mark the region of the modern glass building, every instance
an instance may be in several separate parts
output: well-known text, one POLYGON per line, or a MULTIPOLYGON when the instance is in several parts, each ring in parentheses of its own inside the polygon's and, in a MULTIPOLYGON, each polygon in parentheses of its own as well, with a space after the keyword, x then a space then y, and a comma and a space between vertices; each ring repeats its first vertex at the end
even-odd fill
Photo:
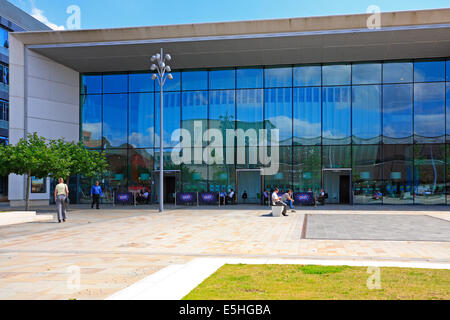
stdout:
MULTIPOLYGON (((297 192, 325 189, 329 196, 328 203, 375 204, 450 204, 450 9, 381 13, 381 28, 369 28, 367 14, 341 16, 95 30, 37 32, 32 34, 16 33, 10 35, 10 51, 15 60, 10 69, 11 82, 25 82, 25 90, 15 93, 9 110, 25 117, 10 119, 10 139, 13 143, 31 131, 51 139, 60 138, 83 142, 88 149, 105 153, 110 166, 108 174, 101 179, 107 200, 112 202, 114 193, 149 189, 154 201, 159 200, 160 88, 151 78, 150 57, 162 48, 172 55, 173 79, 164 86, 164 168, 165 202, 173 202, 175 192, 236 190, 239 198, 245 190, 250 198, 246 202, 259 203, 263 190, 277 186, 284 190, 290 188, 297 192), (259 136, 250 134, 244 139, 235 139, 231 146, 222 139, 215 150, 207 149, 209 141, 201 140, 188 150, 180 148, 181 136, 173 133, 185 128, 193 140, 214 128, 225 137, 227 130, 279 130, 279 157, 276 164, 279 170, 269 175, 263 175, 269 154, 257 158, 251 151, 262 143, 259 136), (220 154, 235 161, 209 164, 204 160, 178 164, 172 155, 183 156, 190 151, 191 155, 220 154)), ((91 180, 74 176, 70 182, 72 201, 89 202, 91 180)), ((25 186, 23 177, 10 176, 10 203, 23 203, 25 186)), ((50 183, 47 179, 48 188, 33 197, 36 202, 47 203, 51 193, 50 183)))
MULTIPOLYGON (((175 192, 218 192, 224 189, 235 189, 240 194, 246 190, 252 200, 257 201, 264 188, 270 189, 276 186, 302 193, 310 189, 316 192, 323 188, 329 193, 330 203, 379 204, 446 204, 446 186, 450 186, 450 166, 445 166, 450 154, 450 60, 442 59, 421 60, 375 61, 366 62, 192 70, 179 70, 173 73, 174 79, 166 84, 164 99, 164 124, 165 170, 169 170, 166 180, 168 194, 175 192), (203 130, 213 128, 221 130, 238 128, 258 130, 262 128, 280 129, 279 173, 263 177, 257 169, 264 167, 263 163, 251 163, 246 156, 246 164, 209 165, 205 163, 175 165, 169 156, 180 141, 170 139, 175 129, 186 128, 193 135, 194 121, 201 121, 203 130), (384 197, 373 196, 380 191, 384 197)), ((147 188, 156 194, 159 174, 159 88, 153 81, 149 72, 81 74, 80 93, 80 136, 86 147, 105 153, 111 166, 111 172, 104 182, 108 189, 123 192, 147 188)), ((247 140, 245 146, 235 143, 234 154, 247 153, 252 141, 247 140)), ((90 181, 83 184, 84 194, 89 190, 90 181)), ((228 151, 223 142, 224 154, 228 151)))

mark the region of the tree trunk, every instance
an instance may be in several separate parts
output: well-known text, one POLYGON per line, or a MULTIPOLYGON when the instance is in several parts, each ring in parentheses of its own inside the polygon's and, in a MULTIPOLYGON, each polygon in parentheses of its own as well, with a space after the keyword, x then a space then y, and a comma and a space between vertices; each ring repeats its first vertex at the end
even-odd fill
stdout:
POLYGON ((28 211, 29 209, 29 204, 30 188, 31 176, 31 172, 28 172, 27 179, 26 197, 25 211, 28 211))

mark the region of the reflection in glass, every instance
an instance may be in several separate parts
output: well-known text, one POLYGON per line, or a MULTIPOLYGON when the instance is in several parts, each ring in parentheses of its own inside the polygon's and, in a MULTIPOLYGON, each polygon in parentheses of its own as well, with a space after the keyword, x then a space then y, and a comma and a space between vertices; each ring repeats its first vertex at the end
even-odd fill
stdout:
POLYGON ((221 89, 235 89, 235 85, 236 79, 235 70, 233 69, 228 69, 224 70, 220 70, 210 71, 209 74, 209 88, 210 90, 221 89))
POLYGON ((446 138, 447 142, 450 142, 450 83, 447 83, 446 86, 446 138))
POLYGON ((127 98, 128 98, 127 94, 105 94, 103 97, 103 145, 106 147, 116 147, 127 148, 127 111, 128 107, 127 98))
POLYGON ((323 86, 336 85, 351 85, 351 64, 334 64, 332 65, 324 65, 322 69, 323 75, 323 86))
POLYGON ((383 139, 384 143, 392 144, 393 143, 412 143, 413 125, 413 118, 412 95, 413 89, 411 84, 399 84, 395 85, 383 85, 383 139))
POLYGON ((101 139, 102 135, 102 95, 83 95, 80 97, 81 101, 81 139, 84 144, 87 148, 100 148, 102 145, 101 139))
POLYGON ((154 90, 154 82, 156 82, 152 80, 152 75, 149 71, 145 73, 130 73, 129 76, 129 91, 132 92, 153 92, 154 90))
POLYGON ((128 192, 127 183, 127 149, 108 149, 103 152, 105 152, 105 156, 109 165, 108 171, 106 175, 104 186, 102 187, 105 198, 107 202, 111 203, 113 199, 113 194, 116 193, 128 192))
POLYGON ((305 192, 311 189, 316 194, 320 192, 322 180, 321 153, 321 146, 306 146, 304 147, 294 147, 293 156, 293 182, 294 192, 305 192))
POLYGON ((203 164, 202 165, 188 164, 183 164, 181 167, 182 192, 204 192, 208 191, 208 166, 203 164))
POLYGON ((304 87, 302 88, 293 88, 293 100, 294 98, 293 110, 294 145, 316 145, 321 143, 321 128, 322 130, 321 117, 322 113, 321 106, 321 87, 304 87))
POLYGON ((216 165, 212 166, 209 166, 208 176, 209 184, 209 192, 219 192, 224 191, 228 192, 232 189, 236 190, 235 183, 235 169, 234 165, 216 165))
MULTIPOLYGON (((178 139, 172 140, 172 135, 175 130, 180 129, 181 123, 181 109, 180 105, 181 101, 181 96, 179 92, 164 92, 163 119, 163 125, 164 131, 163 133, 164 147, 172 147, 177 145, 181 141, 178 139)), ((155 145, 158 146, 160 145, 160 99, 156 98, 155 101, 155 145)))
MULTIPOLYGON (((163 89, 165 90, 163 91, 180 91, 181 89, 181 73, 179 72, 171 72, 172 76, 173 76, 173 80, 167 80, 164 85, 163 89)), ((159 93, 160 91, 159 81, 154 81, 155 83, 155 92, 159 93)))
POLYGON ((182 97, 182 128, 188 130, 191 136, 191 145, 194 146, 199 147, 209 144, 203 140, 204 133, 208 128, 208 91, 190 91, 188 92, 183 92, 182 97), (198 129, 194 130, 195 126, 201 126, 201 131, 198 129))
POLYGON ((208 88, 208 72, 206 71, 186 71, 182 73, 182 90, 207 90, 208 88))
POLYGON ((352 67, 352 85, 359 84, 377 84, 381 83, 381 63, 355 63, 352 67))
POLYGON ((209 96, 209 129, 217 129, 221 131, 223 137, 226 137, 226 130, 230 129, 234 130, 236 117, 235 116, 235 90, 222 90, 218 91, 210 91, 209 96))
POLYGON ((300 66, 294 67, 293 72, 293 86, 321 86, 322 78, 322 67, 319 65, 311 66, 300 66))
POLYGON ((237 69, 237 89, 258 88, 263 88, 264 83, 263 82, 263 69, 261 68, 247 68, 243 69, 237 69))
POLYGON ((322 160, 323 168, 351 168, 351 146, 323 146, 322 160))
POLYGON ((139 192, 142 190, 152 193, 152 175, 154 168, 154 153, 153 149, 130 149, 128 154, 129 182, 129 187, 128 188, 129 192, 139 192))
POLYGON ((381 94, 379 85, 369 85, 367 86, 354 86, 352 89, 353 102, 352 115, 352 121, 353 125, 352 129, 353 135, 353 143, 358 144, 375 144, 381 142, 381 94))
POLYGON ((369 146, 353 146, 352 154, 353 160, 353 168, 352 172, 353 176, 353 202, 356 204, 382 204, 382 190, 383 178, 381 150, 381 145, 373 145, 369 146))
POLYGON ((331 87, 323 88, 323 110, 322 114, 323 122, 323 129, 322 133, 323 139, 323 144, 333 145, 334 144, 350 144, 351 140, 351 87, 343 86, 338 87, 331 87))
MULTIPOLYGON (((265 89, 265 118, 266 128, 279 129, 279 145, 292 145, 292 101, 291 88, 280 88, 278 89, 265 89)), ((268 134, 268 142, 270 146, 270 131, 268 134)))
POLYGON ((445 81, 445 61, 416 61, 414 64, 414 82, 424 82, 441 81, 445 81))
POLYGON ((292 85, 292 68, 285 68, 275 67, 273 68, 269 67, 264 69, 265 75, 265 86, 266 88, 277 87, 291 87, 292 85))
POLYGON ((414 145, 414 183, 415 203, 420 204, 445 204, 445 145, 441 144, 433 145, 430 144, 426 145, 414 145))
POLYGON ((103 93, 127 93, 128 91, 128 74, 107 74, 103 75, 103 93))
POLYGON ((129 144, 135 148, 146 148, 154 146, 154 132, 155 128, 154 119, 154 93, 135 93, 129 95, 129 144))
POLYGON ((413 62, 393 62, 387 63, 387 62, 383 64, 383 83, 398 83, 413 82, 413 62))
POLYGON ((445 138, 445 88, 444 83, 419 83, 414 85, 414 132, 415 134, 414 139, 416 143, 433 143, 444 142, 445 138))
POLYGON ((447 205, 450 205, 450 144, 447 144, 446 147, 446 195, 447 205))
POLYGON ((277 174, 271 175, 264 175, 265 188, 269 190, 278 187, 281 191, 285 192, 289 189, 293 189, 292 182, 292 147, 280 147, 279 152, 279 170, 277 174))
POLYGON ((83 75, 82 74, 80 88, 81 94, 101 94, 102 92, 102 76, 100 75, 85 75, 87 74, 83 75))
POLYGON ((397 145, 383 145, 383 174, 384 184, 382 193, 383 195, 383 204, 413 204, 413 145, 397 145))
MULTIPOLYGON (((237 115, 236 113, 237 120, 237 129, 241 129, 245 132, 249 129, 253 129, 253 131, 256 135, 256 141, 253 137, 245 139, 245 145, 249 145, 258 146, 258 139, 259 129, 263 129, 263 90, 259 89, 254 89, 252 90, 237 90, 237 115)), ((266 127, 268 129, 272 129, 272 126, 269 122, 266 127)), ((237 145, 242 146, 238 139, 237 145)))

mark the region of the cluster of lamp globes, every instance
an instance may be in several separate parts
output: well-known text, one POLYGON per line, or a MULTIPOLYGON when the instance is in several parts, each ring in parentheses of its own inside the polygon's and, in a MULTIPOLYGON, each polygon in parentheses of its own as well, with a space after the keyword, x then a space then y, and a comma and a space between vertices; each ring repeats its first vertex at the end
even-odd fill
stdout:
MULTIPOLYGON (((151 67, 151 71, 157 71, 160 76, 160 81, 164 81, 163 77, 166 72, 168 73, 166 78, 173 81, 173 77, 171 73, 170 74, 171 70, 170 66, 166 65, 166 62, 168 62, 172 59, 170 54, 165 54, 163 58, 161 54, 157 53, 151 57, 151 61, 152 63, 151 67)), ((156 73, 152 75, 152 79, 155 80, 159 77, 156 73)))

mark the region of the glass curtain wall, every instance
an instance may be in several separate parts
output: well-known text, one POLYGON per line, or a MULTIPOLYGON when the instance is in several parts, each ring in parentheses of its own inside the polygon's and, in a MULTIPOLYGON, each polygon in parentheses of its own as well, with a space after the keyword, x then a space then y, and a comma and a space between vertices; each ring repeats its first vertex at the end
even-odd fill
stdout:
MULTIPOLYGON (((354 203, 395 204, 446 204, 450 182, 450 61, 446 59, 371 62, 313 65, 276 66, 194 70, 181 70, 173 72, 174 80, 167 82, 164 88, 164 148, 165 169, 179 172, 177 191, 218 191, 236 188, 236 170, 255 169, 270 166, 259 156, 258 147, 262 142, 261 129, 267 129, 268 152, 271 153, 271 130, 279 130, 279 172, 263 178, 263 189, 278 186, 284 189, 291 188, 298 192, 312 190, 317 193, 323 187, 324 169, 344 170, 351 173, 352 198, 354 203), (172 162, 172 151, 181 156, 186 154, 178 150, 181 138, 173 132, 181 128, 186 129, 191 139, 191 163, 179 165, 172 162), (215 129, 210 135, 206 134, 208 129, 215 129), (214 142, 214 148, 207 147, 214 142), (207 163, 206 158, 214 160, 207 163)), ((110 164, 110 171, 103 181, 107 192, 149 189, 153 192, 156 174, 159 169, 160 115, 159 85, 151 80, 151 72, 132 72, 126 73, 83 74, 80 80, 80 138, 87 148, 105 153, 110 164)), ((81 178, 82 184, 92 183, 81 178)))

